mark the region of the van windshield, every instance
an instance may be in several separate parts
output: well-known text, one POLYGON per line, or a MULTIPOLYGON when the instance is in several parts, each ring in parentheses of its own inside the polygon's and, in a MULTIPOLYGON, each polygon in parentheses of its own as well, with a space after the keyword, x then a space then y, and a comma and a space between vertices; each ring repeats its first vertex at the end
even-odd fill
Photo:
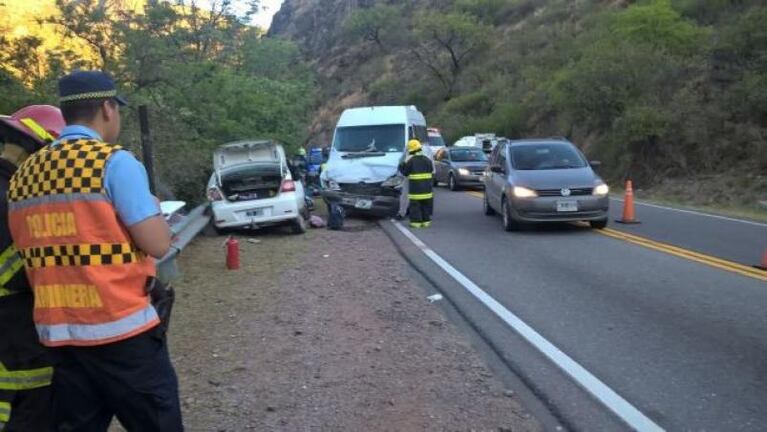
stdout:
POLYGON ((403 152, 405 143, 405 126, 402 124, 395 124, 391 125, 372 125, 349 127, 341 127, 336 130, 335 140, 333 146, 337 151, 357 153, 358 152, 371 152, 378 153, 403 152))

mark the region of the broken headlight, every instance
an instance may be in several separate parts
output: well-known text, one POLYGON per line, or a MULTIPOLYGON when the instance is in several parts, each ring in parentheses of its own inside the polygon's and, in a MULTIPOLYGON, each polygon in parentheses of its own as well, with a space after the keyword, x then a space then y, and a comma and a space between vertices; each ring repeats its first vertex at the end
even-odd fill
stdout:
POLYGON ((388 187, 398 189, 402 187, 404 181, 404 177, 400 175, 394 175, 383 182, 381 186, 384 187, 388 187))
POLYGON ((340 185, 335 181, 330 179, 329 178, 326 182, 325 187, 330 190, 336 191, 340 191, 341 189, 340 185))

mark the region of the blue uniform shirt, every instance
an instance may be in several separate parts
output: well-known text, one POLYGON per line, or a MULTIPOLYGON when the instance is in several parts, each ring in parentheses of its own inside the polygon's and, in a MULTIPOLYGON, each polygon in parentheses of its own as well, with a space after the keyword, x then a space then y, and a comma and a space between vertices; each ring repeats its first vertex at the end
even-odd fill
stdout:
MULTIPOLYGON (((128 151, 120 150, 111 156, 106 166, 104 183, 107 196, 114 206, 121 221, 127 226, 131 226, 161 213, 150 191, 147 172, 142 164, 128 151)), ((63 129, 58 140, 82 139, 80 138, 102 140, 98 133, 87 127, 79 125, 70 125, 63 129)), ((51 145, 56 146, 58 141, 51 145)))

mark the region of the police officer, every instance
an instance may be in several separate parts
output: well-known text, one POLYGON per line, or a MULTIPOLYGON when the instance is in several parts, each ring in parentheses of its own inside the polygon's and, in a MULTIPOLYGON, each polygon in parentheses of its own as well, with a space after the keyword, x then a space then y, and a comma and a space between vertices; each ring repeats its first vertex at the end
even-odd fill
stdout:
POLYGON ((35 297, 35 322, 41 343, 49 347, 54 367, 52 420, 56 431, 106 431, 115 416, 128 431, 173 432, 182 430, 177 381, 157 312, 150 302, 146 287, 155 275, 155 259, 164 256, 170 247, 170 230, 162 215, 156 198, 151 195, 145 168, 133 155, 114 144, 120 133, 120 106, 126 102, 118 95, 112 78, 100 71, 77 71, 59 80, 60 107, 67 124, 60 136, 46 151, 33 154, 13 175, 8 195, 11 234, 24 262, 35 297))
POLYGON ((422 146, 420 142, 414 139, 409 141, 407 145, 409 156, 407 160, 400 165, 400 172, 404 175, 408 177, 408 197, 410 202, 408 211, 410 219, 410 226, 416 228, 425 228, 431 226, 431 216, 433 209, 433 164, 429 158, 422 154, 422 146))
POLYGON ((54 140, 64 127, 64 120, 58 108, 46 105, 34 105, 26 107, 7 117, 0 117, 0 141, 4 145, 0 157, 0 265, 0 357, 0 429, 6 432, 27 431, 47 431, 50 427, 50 385, 53 371, 44 348, 39 343, 33 320, 33 295, 24 271, 23 264, 13 245, 8 227, 8 207, 6 199, 10 180, 20 164, 32 154, 54 140))

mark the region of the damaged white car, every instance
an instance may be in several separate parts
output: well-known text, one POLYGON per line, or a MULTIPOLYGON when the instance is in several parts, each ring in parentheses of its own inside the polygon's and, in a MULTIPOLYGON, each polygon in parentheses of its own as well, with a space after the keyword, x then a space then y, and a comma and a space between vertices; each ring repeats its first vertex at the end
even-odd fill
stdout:
POLYGON ((337 125, 326 170, 322 172, 323 197, 327 202, 339 204, 348 210, 380 216, 393 216, 398 212, 404 179, 398 172, 398 165, 404 160, 407 140, 415 137, 423 143, 428 141, 425 117, 413 106, 392 106, 390 107, 369 107, 348 109, 343 112, 337 125))
POLYGON ((295 181, 289 169, 284 148, 281 144, 268 140, 243 141, 222 145, 214 153, 214 171, 208 183, 207 194, 213 214, 213 225, 218 229, 248 228, 253 229, 271 225, 286 224, 290 225, 294 233, 304 233, 307 229, 308 212, 306 208, 304 189, 300 181, 295 181))

